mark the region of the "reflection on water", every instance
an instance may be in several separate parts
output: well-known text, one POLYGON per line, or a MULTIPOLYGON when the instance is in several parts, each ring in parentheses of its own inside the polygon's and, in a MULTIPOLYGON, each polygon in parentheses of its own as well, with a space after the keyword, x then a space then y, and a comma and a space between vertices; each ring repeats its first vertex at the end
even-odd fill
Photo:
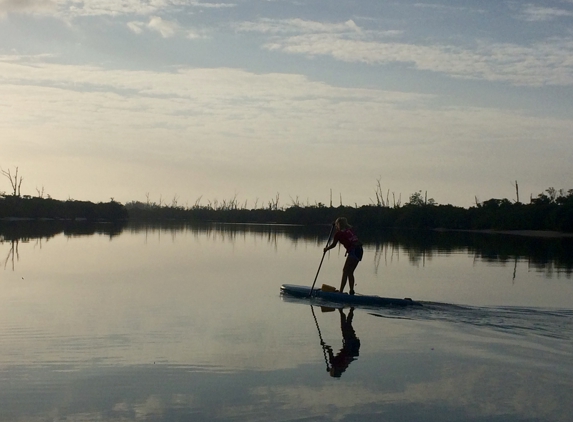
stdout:
POLYGON ((9 265, 13 271, 16 263, 20 259, 19 250, 19 244, 34 242, 35 246, 42 247, 42 242, 46 242, 58 235, 62 234, 67 237, 88 236, 96 234, 101 234, 108 235, 110 239, 119 235, 127 224, 126 222, 104 223, 98 223, 79 221, 59 221, 55 220, 43 221, 25 221, 0 222, 0 244, 8 243, 9 247, 8 252, 4 261, 4 269, 9 265))
POLYGON ((436 231, 394 231, 387 233, 381 233, 373 242, 376 247, 377 260, 387 262, 397 259, 400 252, 405 253, 412 265, 424 265, 426 261, 438 255, 445 255, 459 253, 465 253, 479 261, 514 265, 518 262, 527 262, 529 268, 545 273, 549 276, 556 274, 565 274, 570 277, 573 272, 573 238, 569 237, 556 238, 520 236, 516 235, 466 232, 436 231))
MULTIPOLYGON (((314 312, 314 308, 311 305, 311 309, 318 332, 325 359, 327 371, 331 376, 339 378, 348 367, 359 355, 360 345, 360 341, 356 334, 352 325, 352 321, 354 317, 354 308, 350 308, 347 315, 343 309, 338 309, 340 316, 340 325, 342 336, 342 347, 339 352, 335 355, 331 346, 327 345, 323 340, 319 325, 314 312)), ((323 312, 335 311, 335 308, 326 308, 322 307, 323 312)))
POLYGON ((123 230, 127 225, 127 222, 105 223, 97 223, 82 221, 52 220, 45 221, 20 221, 0 222, 0 241, 19 241, 26 242, 37 239, 43 239, 47 240, 61 234, 69 237, 80 236, 88 236, 96 234, 104 234, 112 238, 121 234, 123 230))
MULTIPOLYGON (((359 328, 362 346, 360 359, 348 359, 343 378, 350 379, 345 388, 332 388, 326 378, 314 388, 305 388, 304 393, 321 403, 320 410, 328 414, 330 406, 335 406, 351 420, 375 420, 373 414, 384 416, 383 420, 397 421, 404 420, 439 421, 448 420, 565 421, 570 419, 573 369, 571 362, 573 333, 572 310, 554 311, 549 310, 478 308, 426 303, 423 308, 384 308, 359 312, 359 328), (352 409, 342 410, 345 394, 353 400, 352 409)), ((331 370, 327 344, 337 338, 334 328, 335 316, 332 312, 315 312, 313 307, 312 316, 317 328, 313 336, 318 337, 323 348, 327 370, 331 370)), ((288 305, 304 309, 309 304, 302 300, 287 300, 288 305)))
MULTIPOLYGON (((369 308, 321 309, 308 301, 281 301, 278 290, 282 283, 311 284, 330 227, 168 224, 113 226, 64 226, 29 223, 19 231, 17 224, 1 224, 0 228, 0 252, 5 260, 0 285, 0 421, 267 421, 271 420, 356 421, 570 421, 573 410, 573 295, 569 241, 460 233, 415 232, 360 233, 365 245, 365 257, 358 273, 359 292, 399 297, 411 296, 425 303, 417 309, 369 308)), ((334 250, 326 257, 318 284, 339 279, 344 252, 334 250)))
MULTIPOLYGON (((360 235, 366 245, 374 248, 376 267, 400 259, 400 254, 405 254, 410 264, 424 266, 426 262, 436 256, 460 253, 465 253, 479 261, 512 265, 516 267, 518 262, 527 262, 528 268, 544 273, 549 277, 555 274, 564 274, 570 277, 573 273, 573 237, 539 237, 470 232, 407 230, 390 230, 374 233, 366 231, 360 235)), ((310 242, 319 244, 327 238, 330 225, 304 226, 261 224, 235 224, 209 223, 203 224, 171 221, 152 224, 143 222, 119 223, 98 223, 55 221, 42 222, 32 221, 21 222, 0 222, 0 243, 8 242, 11 246, 4 264, 18 260, 18 244, 35 241, 39 244, 63 233, 66 237, 85 236, 97 234, 109 235, 110 240, 119 235, 125 230, 133 234, 144 232, 146 237, 155 235, 174 236, 183 232, 216 237, 223 241, 232 242, 247 236, 255 236, 275 245, 279 237, 288 238, 293 244, 310 242)))

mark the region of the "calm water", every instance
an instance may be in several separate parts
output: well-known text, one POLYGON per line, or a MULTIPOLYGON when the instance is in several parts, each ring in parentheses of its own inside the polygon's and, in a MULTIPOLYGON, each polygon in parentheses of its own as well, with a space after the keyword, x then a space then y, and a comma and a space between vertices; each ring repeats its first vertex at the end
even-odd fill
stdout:
MULTIPOLYGON (((425 302, 422 309, 325 309, 279 296, 282 283, 310 285, 314 279, 329 229, 266 226, 86 227, 65 228, 0 226, 1 287, 0 292, 0 421, 570 421, 573 413, 573 303, 572 249, 570 240, 539 240, 510 236, 439 233, 397 233, 365 236, 365 258, 356 271, 358 293, 411 298, 425 302)), ((336 249, 326 255, 317 284, 338 284, 345 253, 336 249)))

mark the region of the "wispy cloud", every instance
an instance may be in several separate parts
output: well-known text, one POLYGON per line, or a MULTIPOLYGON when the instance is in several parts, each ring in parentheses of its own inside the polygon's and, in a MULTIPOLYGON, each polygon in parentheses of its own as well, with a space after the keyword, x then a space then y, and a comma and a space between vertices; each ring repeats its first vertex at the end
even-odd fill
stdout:
POLYGON ((429 3, 415 3, 413 7, 432 9, 441 11, 452 12, 465 12, 469 11, 482 13, 485 11, 482 9, 476 9, 467 7, 459 6, 453 6, 441 4, 429 3))
POLYGON ((235 7, 238 5, 234 3, 220 3, 200 2, 192 1, 188 3, 193 6, 207 8, 230 8, 235 7))
POLYGON ((248 31, 273 34, 304 33, 336 33, 361 32, 361 30, 352 19, 342 23, 327 23, 305 20, 297 18, 293 19, 280 20, 265 18, 259 20, 250 22, 243 22, 236 25, 237 31, 248 31))
POLYGON ((236 7, 235 3, 206 2, 183 0, 0 0, 0 15, 8 13, 45 13, 50 12, 61 18, 68 19, 85 16, 122 16, 137 15, 141 16, 157 14, 163 11, 170 11, 186 7, 219 9, 236 7))
POLYGON ((383 32, 363 31, 353 23, 326 24, 296 20, 279 21, 264 20, 242 24, 239 29, 271 34, 271 38, 264 43, 264 48, 294 54, 313 56, 323 55, 345 62, 359 62, 374 65, 390 63, 402 63, 416 69, 443 73, 455 78, 478 79, 493 81, 503 81, 518 85, 540 86, 545 85, 573 85, 573 64, 570 59, 573 54, 573 37, 565 38, 552 38, 526 46, 508 43, 497 43, 478 41, 472 46, 459 46, 437 43, 428 45, 420 43, 408 43, 384 40, 383 37, 392 35, 383 32))
POLYGON ((564 17, 573 17, 573 11, 563 9, 546 7, 539 6, 531 4, 527 4, 521 12, 519 16, 521 19, 532 22, 537 22, 548 21, 564 17))
MULTIPOLYGON (((179 68, 171 72, 112 70, 89 66, 74 66, 46 63, 40 58, 8 57, 0 57, 0 73, 4 82, 0 85, 0 126, 4 132, 24 138, 39 140, 32 147, 22 143, 2 143, 5 153, 14 157, 26 157, 28 163, 44 160, 47 152, 80 161, 101 157, 101 166, 110 166, 110 160, 141 164, 140 173, 145 174, 151 161, 190 172, 187 177, 209 178, 225 187, 238 173, 245 174, 244 164, 255 154, 260 158, 260 167, 250 180, 261 194, 267 194, 263 183, 255 181, 263 174, 280 172, 291 192, 304 192, 305 180, 311 177, 320 184, 316 174, 328 174, 328 164, 339 155, 337 144, 353 151, 349 160, 349 168, 360 168, 374 178, 379 173, 381 148, 394 159, 385 165, 386 171, 402 175, 404 162, 427 174, 434 174, 437 163, 448 161, 452 172, 462 167, 477 174, 481 171, 472 161, 477 154, 492 167, 507 170, 507 160, 514 155, 517 139, 521 150, 536 151, 541 147, 563 152, 559 139, 568 139, 573 127, 570 121, 535 117, 505 110, 475 107, 438 107, 431 96, 371 89, 336 87, 293 74, 254 74, 240 70, 220 68, 204 69, 179 68), (314 170, 298 184, 292 178, 292 171, 303 173, 310 168, 314 170)), ((533 168, 536 162, 523 159, 512 162, 514 167, 533 168)), ((185 188, 181 181, 179 191, 185 188)))
POLYGON ((152 30, 159 32, 164 38, 172 37, 179 30, 179 26, 176 22, 170 21, 165 20, 157 16, 152 16, 147 26, 152 30))
POLYGON ((141 34, 145 25, 145 23, 136 21, 132 21, 127 23, 128 28, 133 32, 137 34, 141 34))
POLYGON ((159 33, 164 38, 169 38, 177 35, 181 35, 190 40, 203 39, 207 38, 206 31, 196 29, 184 28, 177 22, 164 19, 158 16, 152 16, 148 23, 140 21, 131 21, 126 24, 131 31, 136 34, 142 34, 144 30, 148 30, 159 33))
POLYGON ((44 13, 56 10, 56 0, 0 0, 0 16, 6 15, 8 13, 31 13, 29 14, 44 13))
POLYGON ((293 19, 278 20, 276 19, 263 18, 256 21, 241 22, 235 25, 236 30, 240 32, 255 32, 273 35, 292 34, 337 34, 349 38, 361 38, 359 39, 378 37, 382 38, 393 37, 403 34, 401 30, 365 30, 358 25, 351 19, 344 22, 335 23, 329 22, 319 22, 306 20, 297 18, 293 19))

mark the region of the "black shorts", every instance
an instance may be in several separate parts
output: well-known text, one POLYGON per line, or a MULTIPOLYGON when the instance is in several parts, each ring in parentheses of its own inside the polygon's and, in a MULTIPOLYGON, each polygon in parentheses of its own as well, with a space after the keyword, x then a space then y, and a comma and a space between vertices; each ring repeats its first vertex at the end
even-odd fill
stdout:
POLYGON ((348 256, 353 258, 359 261, 361 261, 363 256, 363 248, 360 244, 360 246, 356 246, 349 250, 348 252, 348 256))

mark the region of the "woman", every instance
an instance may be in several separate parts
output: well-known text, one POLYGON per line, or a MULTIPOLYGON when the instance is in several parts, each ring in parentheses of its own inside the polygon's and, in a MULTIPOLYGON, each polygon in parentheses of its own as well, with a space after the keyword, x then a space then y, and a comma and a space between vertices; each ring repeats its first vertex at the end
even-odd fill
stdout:
POLYGON ((336 231, 332 243, 324 248, 324 253, 336 246, 340 242, 346 249, 346 253, 347 257, 344 265, 341 283, 339 291, 342 293, 348 280, 349 284, 349 294, 354 296, 354 286, 355 284, 354 271, 358 264, 362 260, 363 252, 362 244, 348 223, 346 218, 340 217, 335 222, 336 231))

